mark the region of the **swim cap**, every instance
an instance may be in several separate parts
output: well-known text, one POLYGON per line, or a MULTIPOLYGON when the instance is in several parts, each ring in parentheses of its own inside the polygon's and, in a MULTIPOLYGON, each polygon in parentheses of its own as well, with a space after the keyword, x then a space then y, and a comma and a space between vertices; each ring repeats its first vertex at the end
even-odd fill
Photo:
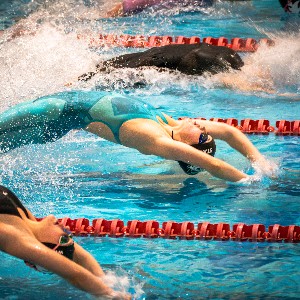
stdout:
POLYGON ((45 243, 43 242, 44 245, 51 249, 56 248, 55 251, 56 252, 62 255, 71 260, 73 260, 74 250, 74 243, 73 243, 70 245, 64 246, 60 246, 56 247, 57 246, 56 244, 49 243, 45 243))
MULTIPOLYGON (((212 137, 211 141, 204 143, 192 145, 192 147, 193 147, 208 154, 212 156, 214 156, 216 151, 216 145, 214 140, 212 137)), ((204 170, 203 168, 197 167, 187 163, 180 161, 178 161, 178 162, 180 166, 186 174, 191 175, 195 175, 204 170)))

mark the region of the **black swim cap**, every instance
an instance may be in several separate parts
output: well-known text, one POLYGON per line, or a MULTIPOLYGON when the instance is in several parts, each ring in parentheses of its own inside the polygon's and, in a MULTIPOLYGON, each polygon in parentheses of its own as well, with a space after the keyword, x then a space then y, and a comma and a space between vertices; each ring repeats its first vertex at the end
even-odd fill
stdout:
MULTIPOLYGON (((75 250, 74 245, 74 243, 73 243, 70 245, 65 246, 61 245, 59 246, 55 249, 55 253, 56 252, 62 255, 71 260, 73 260, 74 250, 75 250)), ((43 242, 44 245, 51 249, 54 249, 56 246, 56 244, 48 243, 43 242)))
MULTIPOLYGON (((216 151, 216 145, 214 140, 212 137, 211 141, 205 143, 192 145, 192 147, 193 147, 208 154, 212 156, 214 156, 216 151)), ((178 161, 178 162, 180 166, 186 174, 191 175, 195 175, 204 170, 204 169, 192 165, 181 161, 178 161)))

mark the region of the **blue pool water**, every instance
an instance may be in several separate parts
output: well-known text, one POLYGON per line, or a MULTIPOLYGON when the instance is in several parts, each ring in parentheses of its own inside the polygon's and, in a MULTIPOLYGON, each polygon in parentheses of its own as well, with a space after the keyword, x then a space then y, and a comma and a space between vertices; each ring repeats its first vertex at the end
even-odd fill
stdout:
MULTIPOLYGON (((196 77, 146 70, 141 72, 129 70, 99 76, 85 85, 74 84, 75 88, 117 90, 128 95, 140 97, 175 118, 182 116, 203 117, 267 119, 274 125, 277 119, 299 120, 300 105, 299 98, 299 29, 294 20, 287 20, 276 0, 219 2, 212 8, 190 12, 173 9, 157 11, 150 9, 136 16, 85 23, 72 21, 52 27, 45 27, 36 35, 0 44, 1 74, 1 111, 13 104, 51 92, 67 89, 62 85, 94 66, 97 60, 135 50, 120 48, 88 49, 72 38, 72 30, 93 28, 94 32, 128 34, 232 37, 272 38, 277 42, 272 49, 260 49, 257 53, 240 55, 246 60, 250 60, 250 68, 242 71, 241 75, 250 78, 259 65, 269 69, 275 93, 253 92, 225 88, 217 77, 196 77), (140 89, 133 89, 129 82, 141 77, 148 84, 140 89)), ((205 173, 197 177, 188 177, 182 174, 175 162, 165 161, 158 157, 143 155, 134 150, 110 143, 83 132, 74 132, 53 144, 28 146, 0 155, 1 184, 10 187, 38 217, 54 213, 57 217, 121 219, 125 222, 132 219, 183 222, 239 223, 273 225, 300 225, 300 146, 298 136, 254 135, 248 136, 259 150, 279 166, 280 171, 276 179, 263 178, 258 182, 247 185, 230 184, 205 173)), ((137 299, 299 299, 300 285, 300 244, 172 240, 76 237, 76 241, 93 254, 106 271, 112 271, 119 281, 118 289, 126 289, 135 294, 137 299)), ((23 262, 0 252, 0 299, 88 299, 87 294, 77 290, 56 276, 38 273, 25 266, 23 262)), ((0 18, 3 29, 11 24, 14 17, 25 13, 28 1, 1 1, 0 18)), ((217 156, 248 173, 254 173, 248 162, 224 143, 218 142, 217 156)))

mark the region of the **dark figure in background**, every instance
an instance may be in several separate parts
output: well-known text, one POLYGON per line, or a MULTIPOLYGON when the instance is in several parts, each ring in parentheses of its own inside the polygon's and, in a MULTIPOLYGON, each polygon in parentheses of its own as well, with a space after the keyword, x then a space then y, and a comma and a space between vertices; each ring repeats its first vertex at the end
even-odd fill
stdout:
POLYGON ((240 56, 230 48, 210 45, 205 43, 199 44, 189 44, 177 45, 177 44, 151 48, 143 52, 125 54, 101 63, 96 66, 96 72, 89 72, 79 77, 79 80, 87 80, 94 76, 97 73, 105 71, 109 71, 110 68, 132 68, 149 67, 166 68, 172 70, 176 70, 189 75, 202 75, 207 72, 213 75, 222 72, 228 71, 231 69, 239 70, 244 64, 240 56))

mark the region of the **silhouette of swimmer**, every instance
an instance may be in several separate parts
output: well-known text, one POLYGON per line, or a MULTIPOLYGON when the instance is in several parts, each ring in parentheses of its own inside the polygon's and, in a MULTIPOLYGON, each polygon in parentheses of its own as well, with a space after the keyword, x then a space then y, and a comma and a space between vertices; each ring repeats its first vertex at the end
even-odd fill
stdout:
POLYGON ((162 69, 166 69, 178 71, 190 75, 202 75, 205 73, 216 74, 222 72, 228 71, 231 69, 239 70, 244 64, 240 56, 236 52, 231 49, 226 47, 210 45, 205 43, 195 44, 170 45, 159 47, 155 47, 142 52, 126 54, 110 59, 98 64, 95 72, 89 72, 84 74, 79 77, 79 80, 87 81, 100 72, 106 72, 113 68, 129 68, 152 67, 156 67, 162 69))

